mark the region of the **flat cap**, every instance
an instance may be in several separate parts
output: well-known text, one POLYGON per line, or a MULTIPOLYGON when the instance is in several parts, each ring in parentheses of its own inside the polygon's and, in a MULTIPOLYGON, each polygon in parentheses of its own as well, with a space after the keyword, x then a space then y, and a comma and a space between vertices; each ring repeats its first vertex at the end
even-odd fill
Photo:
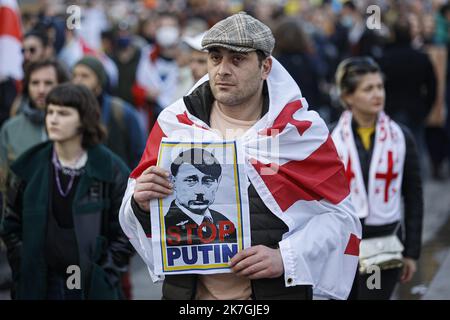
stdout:
POLYGON ((269 27, 258 20, 249 15, 244 12, 239 12, 215 24, 203 37, 202 44, 203 49, 208 49, 214 47, 220 47, 239 52, 249 52, 259 50, 263 51, 267 55, 271 55, 273 49, 275 44, 275 39, 269 27))
POLYGON ((190 48, 195 50, 198 51, 204 51, 202 47, 201 42, 206 32, 203 32, 194 36, 187 36, 183 38, 183 40, 190 48))

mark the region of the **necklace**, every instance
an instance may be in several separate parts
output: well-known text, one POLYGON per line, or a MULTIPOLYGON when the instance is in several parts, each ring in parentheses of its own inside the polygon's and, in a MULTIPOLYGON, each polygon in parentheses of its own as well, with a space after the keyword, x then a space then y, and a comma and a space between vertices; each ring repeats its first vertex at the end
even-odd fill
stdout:
MULTIPOLYGON (((67 196, 71 190, 76 176, 77 176, 81 175, 82 171, 83 170, 72 169, 63 167, 60 162, 55 151, 55 149, 53 149, 52 160, 54 167, 56 183, 58 190, 59 194, 63 197, 67 196), (68 175, 71 177, 70 178, 66 191, 63 190, 59 175, 59 171, 61 171, 64 175, 68 175)), ((76 163, 78 163, 81 158, 84 154, 83 152, 80 157, 77 159, 76 163)))

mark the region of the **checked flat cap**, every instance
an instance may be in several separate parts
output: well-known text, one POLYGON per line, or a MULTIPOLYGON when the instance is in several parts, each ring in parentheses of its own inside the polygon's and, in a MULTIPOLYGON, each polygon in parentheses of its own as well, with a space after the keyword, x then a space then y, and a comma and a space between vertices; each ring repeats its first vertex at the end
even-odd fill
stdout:
POLYGON ((202 44, 203 49, 208 49, 214 47, 223 47, 227 49, 239 52, 249 52, 259 50, 263 51, 267 55, 271 55, 273 49, 275 44, 275 39, 269 27, 258 20, 249 15, 244 12, 239 12, 215 24, 203 37, 202 44))

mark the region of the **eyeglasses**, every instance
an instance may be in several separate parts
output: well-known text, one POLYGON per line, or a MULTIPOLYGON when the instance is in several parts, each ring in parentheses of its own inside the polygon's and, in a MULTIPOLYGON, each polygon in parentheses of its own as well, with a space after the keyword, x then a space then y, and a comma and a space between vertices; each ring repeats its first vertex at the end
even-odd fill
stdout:
POLYGON ((30 47, 28 48, 22 48, 22 54, 26 53, 24 52, 29 52, 30 54, 34 54, 37 50, 37 48, 35 47, 30 47))

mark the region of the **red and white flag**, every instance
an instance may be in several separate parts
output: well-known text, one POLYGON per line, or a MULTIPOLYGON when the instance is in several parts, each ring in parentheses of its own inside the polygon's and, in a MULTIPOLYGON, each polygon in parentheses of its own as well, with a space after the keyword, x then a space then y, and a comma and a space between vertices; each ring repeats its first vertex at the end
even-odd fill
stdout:
POLYGON ((406 153, 405 138, 401 128, 383 112, 379 114, 376 125, 374 143, 368 176, 368 183, 366 189, 352 128, 352 120, 353 116, 350 111, 345 111, 341 116, 337 125, 332 134, 333 139, 340 157, 346 167, 346 173, 352 193, 352 201, 359 218, 365 218, 365 225, 377 226, 396 222, 400 220, 402 211, 401 203, 402 199, 401 192, 403 177, 403 170, 406 153))
MULTIPOLYGON (((273 66, 267 81, 270 104, 268 112, 249 130, 236 141, 244 155, 247 176, 270 211, 281 219, 289 228, 279 245, 284 265, 285 286, 306 285, 313 285, 315 295, 329 297, 336 299, 346 299, 350 291, 354 278, 358 261, 361 226, 352 206, 349 189, 344 167, 339 158, 325 123, 315 111, 308 111, 308 105, 296 83, 278 61, 273 58, 273 66)), ((135 180, 148 167, 156 164, 160 141, 164 136, 176 141, 222 141, 221 137, 205 123, 188 112, 182 98, 162 111, 148 139, 146 148, 139 165, 131 174, 120 212, 120 221, 123 229, 136 249, 144 259, 154 280, 159 278, 152 273, 153 265, 151 242, 146 236, 131 209, 130 200, 134 190, 135 180)), ((206 75, 194 87, 191 91, 209 79, 206 75)))
POLYGON ((23 76, 22 64, 23 60, 23 55, 21 51, 22 47, 22 32, 19 8, 16 0, 0 0, 0 81, 10 78, 17 80, 21 80, 23 76))

